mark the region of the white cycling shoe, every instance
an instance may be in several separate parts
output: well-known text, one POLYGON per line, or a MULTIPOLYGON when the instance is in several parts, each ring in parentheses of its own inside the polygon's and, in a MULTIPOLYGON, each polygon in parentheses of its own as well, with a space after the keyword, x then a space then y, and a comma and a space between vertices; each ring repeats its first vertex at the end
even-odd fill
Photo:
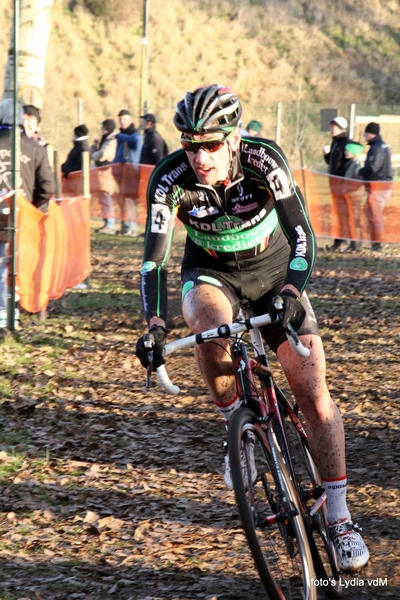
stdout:
MULTIPOLYGON (((249 458, 251 475, 251 480, 253 484, 257 477, 257 471, 254 459, 254 446, 255 440, 253 435, 249 432, 248 437, 249 439, 247 443, 248 453, 249 458)), ((229 457, 229 453, 225 457, 225 470, 224 479, 226 484, 229 489, 233 489, 233 483, 229 457)), ((246 489, 248 486, 248 481, 246 460, 245 455, 243 450, 241 450, 241 462, 242 476, 246 489)))
POLYGON ((361 529, 357 524, 353 524, 351 520, 347 519, 344 521, 328 526, 330 537, 336 550, 339 570, 348 573, 356 573, 369 562, 369 552, 359 532, 361 529))

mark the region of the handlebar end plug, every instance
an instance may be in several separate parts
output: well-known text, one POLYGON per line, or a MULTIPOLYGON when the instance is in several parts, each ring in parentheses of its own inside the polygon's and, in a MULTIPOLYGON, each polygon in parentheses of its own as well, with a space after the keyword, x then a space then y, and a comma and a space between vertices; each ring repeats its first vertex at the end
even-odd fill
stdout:
POLYGON ((225 339, 230 337, 230 329, 229 325, 225 324, 223 325, 221 325, 218 329, 218 334, 220 337, 225 339))
POLYGON ((277 296, 274 301, 274 306, 276 311, 278 312, 283 311, 284 307, 284 303, 282 298, 279 296, 277 296))

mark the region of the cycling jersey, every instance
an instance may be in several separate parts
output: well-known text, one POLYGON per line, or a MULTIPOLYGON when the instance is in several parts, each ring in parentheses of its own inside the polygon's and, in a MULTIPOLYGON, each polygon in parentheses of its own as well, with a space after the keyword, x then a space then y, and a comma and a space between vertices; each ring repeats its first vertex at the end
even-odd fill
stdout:
POLYGON ((167 264, 172 242, 173 224, 176 216, 181 220, 187 231, 187 249, 197 249, 199 267, 203 259, 215 269, 230 270, 246 268, 246 263, 263 262, 268 269, 268 257, 278 245, 290 243, 290 249, 285 284, 292 284, 302 293, 311 274, 316 255, 316 243, 310 222, 307 216, 303 197, 293 178, 288 162, 283 152, 274 141, 243 137, 238 151, 234 153, 229 181, 213 186, 199 183, 183 149, 177 151, 164 158, 156 167, 150 179, 147 194, 147 217, 144 259, 141 270, 141 296, 147 320, 156 315, 166 321, 167 303, 167 264))

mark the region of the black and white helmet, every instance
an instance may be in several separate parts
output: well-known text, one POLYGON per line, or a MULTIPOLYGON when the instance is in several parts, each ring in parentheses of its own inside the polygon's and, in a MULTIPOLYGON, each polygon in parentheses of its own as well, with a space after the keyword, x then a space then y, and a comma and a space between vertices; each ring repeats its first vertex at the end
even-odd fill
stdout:
POLYGON ((241 104, 234 92, 228 87, 218 84, 211 84, 213 85, 200 87, 193 92, 187 92, 184 97, 177 105, 175 115, 173 120, 174 124, 178 130, 184 133, 199 134, 218 132, 230 132, 238 126, 241 120, 242 110, 241 104))

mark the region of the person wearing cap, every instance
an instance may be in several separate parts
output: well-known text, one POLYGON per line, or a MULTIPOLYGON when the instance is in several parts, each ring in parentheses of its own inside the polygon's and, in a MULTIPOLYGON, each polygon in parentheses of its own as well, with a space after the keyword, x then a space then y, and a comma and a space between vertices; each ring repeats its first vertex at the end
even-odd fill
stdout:
POLYGON ((139 174, 138 166, 140 161, 141 143, 141 136, 133 122, 132 116, 129 110, 124 109, 119 112, 118 116, 120 127, 120 133, 113 134, 117 142, 116 154, 113 160, 113 167, 112 172, 119 186, 118 201, 121 211, 121 229, 115 233, 128 236, 137 236, 136 211, 136 203, 138 196, 139 174))
POLYGON ((391 154, 390 147, 383 140, 380 134, 380 127, 378 123, 372 122, 365 127, 364 137, 367 143, 370 147, 368 151, 364 166, 358 170, 358 174, 364 181, 369 182, 365 184, 367 195, 366 212, 369 223, 372 242, 371 249, 375 251, 382 251, 382 238, 384 230, 383 217, 384 208, 390 197, 392 192, 392 175, 391 154))
POLYGON ((244 133, 250 136, 255 137, 261 136, 262 128, 262 123, 259 121, 255 120, 251 120, 248 124, 244 133))
POLYGON ((24 122, 23 122, 26 135, 30 138, 37 142, 44 147, 48 146, 47 141, 43 138, 39 132, 39 125, 41 121, 40 110, 36 107, 32 105, 23 105, 24 117, 24 122))
POLYGON ((167 145, 162 137, 156 129, 156 118, 154 114, 150 113, 146 113, 140 117, 142 119, 141 126, 143 130, 143 141, 140 158, 140 164, 156 165, 159 160, 165 157, 168 153, 168 149, 167 145))
MULTIPOLYGON (((146 333, 137 341, 136 352, 143 367, 149 368, 147 333, 151 333, 155 343, 152 349, 152 369, 165 364, 164 345, 167 337, 168 309, 168 268, 175 217, 181 220, 187 233, 181 271, 183 317, 193 334, 233 322, 239 314, 241 301, 248 300, 256 316, 270 312, 273 322, 261 330, 265 340, 277 355, 298 404, 305 415, 311 453, 320 472, 327 497, 329 532, 338 554, 339 570, 355 572, 368 563, 369 553, 350 516, 346 502, 346 467, 343 423, 338 408, 330 396, 325 377, 325 356, 316 318, 305 290, 315 262, 317 246, 302 194, 293 176, 284 152, 273 140, 241 136, 242 104, 231 88, 221 84, 211 84, 186 93, 176 106, 174 124, 180 134, 181 148, 161 161, 151 175, 147 191, 148 209, 140 287, 143 308, 148 326, 146 333), (311 349, 307 362, 293 351, 284 333, 289 323, 293 326, 304 344, 311 349), (277 317, 277 301, 282 307, 281 319, 277 317)), ((232 415, 241 405, 229 355, 229 340, 220 340, 215 344, 196 345, 195 358, 215 408, 228 426, 232 415)), ((253 479, 258 477, 250 448, 247 462, 242 464, 242 473, 249 468, 253 479)), ((225 483, 232 488, 232 475, 229 456, 225 456, 225 483)))
POLYGON ((112 119, 105 119, 101 125, 101 139, 95 138, 90 149, 91 159, 93 160, 96 167, 102 167, 98 172, 98 184, 99 188, 98 199, 101 208, 104 225, 96 231, 102 233, 111 235, 115 234, 115 212, 112 195, 114 191, 115 182, 113 177, 111 168, 105 168, 111 164, 115 156, 116 151, 117 141, 113 134, 116 128, 116 122, 112 119))
MULTIPOLYGON (((347 160, 345 156, 345 146, 350 141, 346 133, 347 125, 347 120, 343 117, 337 115, 330 123, 330 131, 332 138, 331 146, 325 146, 323 150, 325 162, 328 164, 328 171, 329 175, 334 176, 329 178, 330 187, 332 202, 332 210, 340 232, 348 230, 348 225, 346 204, 341 193, 341 181, 334 178, 344 176, 347 160)), ((338 251, 345 240, 344 238, 335 238, 332 246, 326 248, 333 251, 338 251)))
POLYGON ((349 251, 356 251, 361 249, 361 225, 360 221, 362 200, 364 195, 364 187, 362 183, 361 178, 357 173, 360 167, 359 156, 364 150, 364 146, 356 141, 351 140, 345 145, 346 169, 344 175, 344 179, 342 183, 342 193, 347 205, 348 218, 350 234, 350 243, 347 249, 349 251))
POLYGON ((70 172, 82 171, 82 152, 89 152, 88 137, 88 128, 83 123, 74 128, 73 143, 73 147, 70 151, 65 162, 63 163, 61 168, 64 177, 67 178, 70 172))

